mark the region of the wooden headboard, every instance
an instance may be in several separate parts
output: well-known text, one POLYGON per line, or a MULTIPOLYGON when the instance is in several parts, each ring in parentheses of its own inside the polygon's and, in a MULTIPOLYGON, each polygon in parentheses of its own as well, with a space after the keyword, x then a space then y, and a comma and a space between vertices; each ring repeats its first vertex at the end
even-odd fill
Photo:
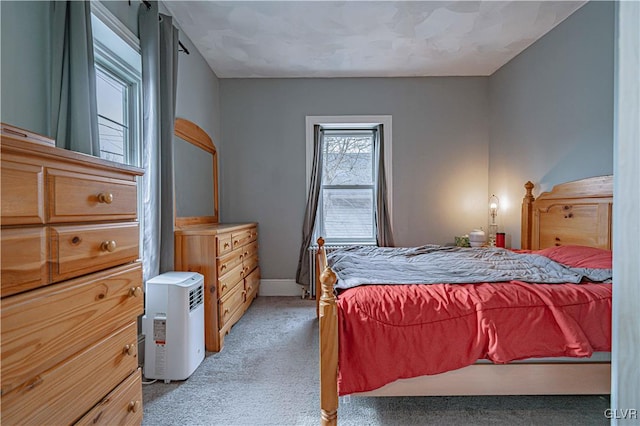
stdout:
POLYGON ((521 248, 535 250, 554 246, 567 245, 580 245, 608 249, 612 249, 612 217, 613 195, 613 176, 599 176, 556 185, 550 192, 541 193, 536 200, 532 194, 533 185, 530 181, 525 184, 526 194, 523 200, 522 209, 522 223, 521 248))

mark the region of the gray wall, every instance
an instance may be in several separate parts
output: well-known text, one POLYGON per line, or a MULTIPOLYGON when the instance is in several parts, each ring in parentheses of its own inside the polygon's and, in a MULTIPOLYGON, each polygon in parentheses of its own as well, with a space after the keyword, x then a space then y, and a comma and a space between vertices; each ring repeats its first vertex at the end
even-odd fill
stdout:
POLYGON ((586 177, 611 174, 613 169, 613 78, 614 56, 614 2, 590 2, 490 77, 491 142, 490 146, 489 193, 495 192, 509 207, 500 212, 499 223, 512 238, 512 247, 520 247, 520 204, 524 193, 523 184, 529 179, 535 184, 534 195, 550 189, 554 184, 586 177))
POLYGON ((10 124, 45 135, 48 133, 49 121, 49 43, 50 2, 34 2, 0 1, 1 22, 0 35, 1 97, 0 118, 2 122, 10 124))
POLYGON ((189 38, 181 31, 180 40, 190 52, 189 56, 181 52, 178 56, 178 84, 176 98, 176 117, 184 118, 192 121, 205 130, 212 139, 218 150, 222 151, 220 95, 219 81, 202 56, 196 49, 189 38))
POLYGON ((397 245, 414 245, 452 242, 454 237, 486 224, 485 206, 488 181, 488 82, 486 78, 451 78, 341 79, 220 79, 224 148, 220 160, 222 168, 222 219, 227 222, 259 221, 261 270, 264 279, 294 278, 296 269, 307 190, 305 182, 305 115, 392 115, 393 163, 393 226, 397 245))

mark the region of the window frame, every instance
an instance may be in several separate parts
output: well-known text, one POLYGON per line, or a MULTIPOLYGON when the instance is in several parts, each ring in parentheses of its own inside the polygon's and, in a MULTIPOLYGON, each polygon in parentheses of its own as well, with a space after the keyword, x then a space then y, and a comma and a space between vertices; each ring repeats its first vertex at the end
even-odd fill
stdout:
MULTIPOLYGON (((96 38, 96 30, 94 29, 93 43, 94 47, 94 62, 96 69, 100 68, 104 72, 113 78, 126 82, 128 86, 127 95, 127 105, 128 139, 125 143, 124 151, 125 157, 125 164, 140 167, 142 163, 142 78, 141 60, 138 64, 130 63, 132 51, 139 56, 141 52, 139 38, 132 33, 117 17, 98 1, 91 1, 91 15, 119 39, 112 48, 104 44, 100 39, 96 38)), ((108 39, 111 36, 104 36, 108 39)))
MULTIPOLYGON (((375 204, 376 190, 377 163, 374 154, 376 151, 376 135, 374 129, 353 129, 349 128, 339 129, 329 129, 323 128, 324 136, 346 136, 356 134, 359 132, 371 138, 372 165, 371 170, 372 175, 370 184, 329 184, 321 183, 316 220, 315 233, 315 238, 322 236, 330 244, 338 244, 342 245, 357 244, 376 244, 375 204), (325 224, 325 219, 324 200, 325 190, 333 190, 354 190, 371 191, 372 195, 372 207, 371 212, 372 234, 367 238, 332 238, 327 235, 325 224)), ((323 161, 323 165, 327 163, 323 161)))
POLYGON ((127 136, 124 142, 124 150, 125 164, 136 166, 140 166, 141 162, 141 126, 142 122, 141 107, 141 103, 142 77, 140 73, 121 60, 118 55, 112 52, 111 50, 98 40, 94 40, 94 59, 95 67, 112 78, 127 84, 127 90, 126 101, 127 105, 126 112, 127 136))
MULTIPOLYGON (((314 126, 319 125, 324 129, 339 129, 362 130, 373 129, 379 125, 383 125, 384 149, 384 163, 386 180, 389 217, 392 223, 393 200, 392 187, 392 115, 379 115, 377 116, 306 116, 305 122, 306 132, 306 162, 305 199, 308 198, 308 194, 313 164, 314 142, 314 126)), ((316 239, 322 235, 327 245, 337 245, 376 244, 375 235, 372 241, 362 241, 326 238, 322 233, 325 229, 323 224, 318 225, 318 215, 314 229, 314 245, 316 239)), ((322 190, 318 203, 318 209, 322 209, 322 190)), ((374 191, 374 198, 376 195, 376 184, 375 179, 373 183, 374 191)), ((371 211, 375 221, 375 210, 371 211)), ((375 160, 374 158, 374 168, 376 168, 375 160)), ((374 137, 374 148, 376 140, 374 137)))

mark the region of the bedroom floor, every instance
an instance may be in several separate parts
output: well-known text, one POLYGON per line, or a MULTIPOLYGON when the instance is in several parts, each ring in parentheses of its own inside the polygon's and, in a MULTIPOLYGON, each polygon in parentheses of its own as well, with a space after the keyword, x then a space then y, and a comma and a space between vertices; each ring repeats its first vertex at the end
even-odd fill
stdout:
MULTIPOLYGON (((222 352, 209 355, 187 381, 167 383, 159 382, 143 386, 144 425, 318 425, 320 421, 319 410, 318 353, 317 322, 315 315, 315 301, 303 300, 297 297, 259 297, 225 339, 225 346, 222 352)), ((609 425, 604 413, 609 406, 609 396, 515 396, 511 397, 426 397, 404 398, 352 398, 347 401, 341 398, 338 416, 339 425, 601 425, 609 425)))

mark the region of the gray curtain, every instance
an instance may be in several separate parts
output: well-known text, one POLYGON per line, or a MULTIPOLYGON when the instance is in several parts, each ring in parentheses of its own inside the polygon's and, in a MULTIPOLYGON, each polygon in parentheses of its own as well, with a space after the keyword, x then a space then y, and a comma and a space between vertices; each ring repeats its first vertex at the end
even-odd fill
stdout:
POLYGON ((56 139, 56 146, 96 156, 100 155, 97 115, 96 88, 90 2, 78 1, 53 1, 51 15, 51 112, 49 134, 56 139))
POLYGON ((319 195, 321 186, 323 157, 322 152, 322 132, 319 125, 314 125, 314 150, 312 171, 307 201, 302 232, 302 243, 300 248, 298 264, 296 274, 296 283, 309 287, 310 273, 310 255, 308 249, 312 243, 313 233, 317 212, 319 195))
POLYGON ((144 216, 144 227, 143 244, 144 248, 143 275, 145 281, 163 272, 174 270, 174 237, 173 233, 174 217, 173 209, 174 201, 173 140, 177 74, 178 30, 173 26, 171 17, 158 14, 157 2, 152 1, 149 9, 142 3, 139 8, 139 24, 143 77, 143 166, 146 172, 143 178, 144 216))
POLYGON ((174 270, 174 167, 174 147, 173 142, 175 117, 178 62, 178 49, 179 45, 178 30, 173 24, 170 16, 160 14, 160 107, 161 115, 160 119, 161 185, 161 230, 160 273, 174 270))
POLYGON ((376 205, 375 214, 377 235, 376 236, 378 246, 383 247, 392 247, 394 244, 391 226, 388 207, 386 177, 384 163, 384 140, 383 125, 378 125, 376 131, 376 156, 378 163, 378 172, 376 180, 376 205))

